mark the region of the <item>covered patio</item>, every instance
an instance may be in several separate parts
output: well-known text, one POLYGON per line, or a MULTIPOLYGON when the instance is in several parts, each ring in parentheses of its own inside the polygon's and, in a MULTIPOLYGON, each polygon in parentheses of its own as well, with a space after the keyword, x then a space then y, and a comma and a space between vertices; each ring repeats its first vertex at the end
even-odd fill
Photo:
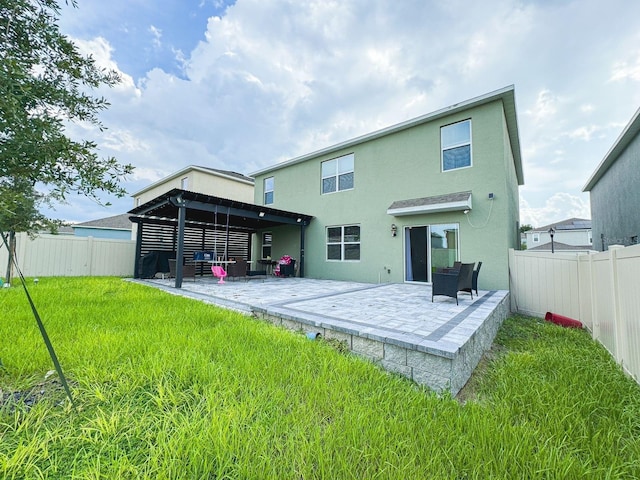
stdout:
MULTIPOLYGON (((129 211, 131 221, 137 225, 134 278, 142 278, 142 261, 145 256, 154 253, 166 258, 184 259, 176 262, 174 288, 181 288, 183 277, 183 262, 185 258, 193 258, 194 253, 200 251, 215 251, 214 258, 221 257, 223 262, 231 258, 241 258, 250 261, 252 235, 262 229, 286 225, 300 227, 299 277, 304 277, 304 256, 305 230, 313 216, 270 208, 262 206, 178 189, 174 189, 154 199, 129 211)), ((210 267, 200 264, 199 268, 201 276, 210 267)))
POLYGON ((215 279, 203 277, 185 284, 182 289, 175 289, 169 279, 153 279, 140 281, 148 285, 175 294, 239 311, 295 331, 303 331, 311 338, 318 336, 343 342, 350 351, 378 363, 384 368, 440 392, 449 391, 455 396, 466 383, 486 350, 490 348, 498 328, 509 313, 508 291, 479 291, 477 296, 461 295, 458 306, 453 299, 437 296, 432 304, 430 286, 411 284, 374 284, 300 278, 280 278, 268 277, 264 280, 235 281, 217 284, 215 279))

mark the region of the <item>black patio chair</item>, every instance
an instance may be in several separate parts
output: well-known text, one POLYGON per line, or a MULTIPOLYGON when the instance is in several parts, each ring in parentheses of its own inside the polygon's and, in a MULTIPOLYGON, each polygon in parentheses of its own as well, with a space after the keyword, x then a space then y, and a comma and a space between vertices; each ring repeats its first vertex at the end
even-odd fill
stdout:
POLYGON ((237 263, 232 263, 228 264, 227 271, 227 278, 232 278, 247 277, 247 270, 248 264, 246 260, 242 259, 236 259, 235 262, 237 263))
POLYGON ((482 263, 483 262, 478 262, 477 268, 473 271, 472 280, 472 287, 475 291, 477 296, 478 294, 478 285, 477 287, 478 276, 482 263))
POLYGON ((296 260, 292 259, 290 264, 281 264, 280 267, 280 276, 282 277, 286 277, 295 276, 295 270, 296 260))
MULTIPOLYGON (((196 281, 196 269, 195 264, 183 262, 182 273, 183 278, 192 277, 194 282, 196 281)), ((170 269, 169 276, 171 278, 175 278, 176 274, 176 259, 168 259, 169 267, 169 271, 170 269)))
POLYGON ((458 291, 464 291, 471 294, 471 298, 473 298, 473 294, 471 290, 472 286, 472 280, 474 263, 466 264, 462 263, 459 270, 448 273, 433 273, 432 278, 432 302, 435 295, 439 295, 448 296, 455 299, 458 306, 458 291))

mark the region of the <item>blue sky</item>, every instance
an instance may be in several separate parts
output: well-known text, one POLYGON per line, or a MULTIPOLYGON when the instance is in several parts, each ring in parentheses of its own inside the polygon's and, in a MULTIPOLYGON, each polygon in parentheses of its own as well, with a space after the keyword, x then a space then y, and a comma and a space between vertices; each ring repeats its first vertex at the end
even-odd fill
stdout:
POLYGON ((83 39, 102 37, 108 40, 113 50, 113 58, 117 63, 119 69, 135 78, 143 78, 148 71, 154 68, 160 68, 167 72, 182 77, 182 59, 192 51, 200 41, 205 41, 205 33, 209 16, 223 15, 226 7, 235 3, 209 0, 165 0, 159 1, 145 0, 111 1, 79 0, 78 7, 64 6, 62 21, 64 29, 75 37, 83 39))
MULTIPOLYGON (((526 0, 447 1, 417 0, 387 1, 369 0, 250 0, 224 1, 78 0, 78 8, 63 7, 60 22, 62 30, 102 65, 120 71, 123 81, 117 88, 96 92, 107 97, 112 107, 101 116, 108 130, 101 133, 82 125, 70 128, 70 134, 97 141, 101 152, 137 167, 125 184, 130 194, 186 165, 201 165, 246 173, 514 84, 526 184, 521 189, 521 222, 538 226, 572 217, 589 217, 588 197, 581 188, 640 105, 640 2, 587 0, 542 1, 526 0)), ((122 213, 132 208, 132 199, 103 198, 113 204, 107 209, 77 196, 51 214, 69 221, 84 221, 122 213)))

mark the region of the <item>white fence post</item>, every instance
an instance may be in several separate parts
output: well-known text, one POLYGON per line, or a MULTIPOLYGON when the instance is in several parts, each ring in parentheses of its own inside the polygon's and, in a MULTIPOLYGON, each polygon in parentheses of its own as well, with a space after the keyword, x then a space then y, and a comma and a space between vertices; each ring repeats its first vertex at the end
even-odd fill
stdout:
POLYGON ((513 313, 518 311, 517 304, 517 268, 515 258, 515 251, 512 247, 509 250, 509 259, 508 263, 509 279, 510 301, 510 309, 513 313))
POLYGON ((600 322, 596 307, 597 300, 596 297, 595 279, 594 270, 594 256, 590 254, 589 259, 589 289, 591 309, 592 329, 592 337, 597 340, 600 336, 600 322))
POLYGON ((94 251, 94 236, 87 236, 87 267, 88 275, 91 276, 93 275, 94 251))
POLYGON ((612 317, 612 326, 614 331, 615 341, 615 352, 612 352, 617 362, 621 364, 624 357, 623 353, 625 349, 623 344, 624 340, 620 330, 620 312, 619 291, 617 255, 617 251, 625 247, 618 245, 611 245, 609 248, 610 260, 609 264, 610 270, 610 276, 612 284, 612 294, 613 308, 611 309, 612 317))

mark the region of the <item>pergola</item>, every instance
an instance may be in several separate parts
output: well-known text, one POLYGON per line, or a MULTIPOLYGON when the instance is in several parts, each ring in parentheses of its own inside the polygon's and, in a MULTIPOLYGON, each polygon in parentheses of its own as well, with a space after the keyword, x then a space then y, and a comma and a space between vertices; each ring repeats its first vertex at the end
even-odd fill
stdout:
MULTIPOLYGON (((203 251, 212 242, 224 242, 226 255, 231 243, 236 252, 242 251, 248 254, 251 250, 251 235, 260 230, 285 225, 300 226, 299 277, 304 277, 304 251, 305 229, 313 217, 309 215, 275 209, 259 205, 177 189, 174 189, 154 199, 129 211, 131 221, 137 224, 136 249, 134 271, 134 278, 140 278, 140 263, 143 253, 143 243, 154 243, 147 238, 155 235, 161 242, 169 235, 171 247, 175 249, 177 259, 183 259, 185 252, 185 238, 188 238, 192 247, 197 243, 203 251)), ((176 261, 175 288, 182 288, 182 261, 176 261)))

